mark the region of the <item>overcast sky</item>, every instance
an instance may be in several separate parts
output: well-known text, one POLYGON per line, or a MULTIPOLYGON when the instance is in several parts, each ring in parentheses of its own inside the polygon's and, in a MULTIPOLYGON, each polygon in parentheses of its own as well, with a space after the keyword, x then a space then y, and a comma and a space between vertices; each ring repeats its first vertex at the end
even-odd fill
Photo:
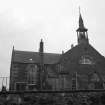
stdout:
POLYGON ((14 44, 14 46, 16 50, 37 51, 38 52, 40 39, 43 38, 45 47, 45 52, 61 53, 63 49, 65 51, 66 51, 70 49, 72 44, 76 45, 77 43, 77 39, 76 30, 78 27, 79 10, 78 9, 79 5, 81 8, 81 13, 84 21, 85 27, 89 29, 88 33, 90 44, 95 48, 103 55, 105 56, 105 46, 104 48, 105 42, 105 0, 0 0, 0 76, 9 76, 12 48, 14 44))

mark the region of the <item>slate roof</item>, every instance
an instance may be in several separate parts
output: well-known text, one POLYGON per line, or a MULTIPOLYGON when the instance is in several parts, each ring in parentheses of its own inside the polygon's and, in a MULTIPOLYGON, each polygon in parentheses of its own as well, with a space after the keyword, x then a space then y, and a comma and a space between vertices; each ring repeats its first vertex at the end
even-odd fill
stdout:
MULTIPOLYGON (((13 62, 24 63, 39 63, 40 59, 39 56, 39 52, 35 52, 23 51, 14 50, 13 56, 12 59, 13 62)), ((51 53, 44 53, 44 64, 54 64, 58 62, 60 58, 61 54, 51 53)))
MULTIPOLYGON (((86 55, 87 54, 88 55, 92 55, 90 56, 94 57, 95 60, 99 59, 97 60, 101 59, 101 61, 104 57, 94 48, 89 44, 79 44, 81 45, 76 45, 76 46, 69 50, 65 53, 63 55, 61 58, 62 59, 66 57, 69 58, 67 57, 71 58, 68 60, 73 59, 74 59, 74 60, 79 58, 81 56, 85 54, 86 55)), ((104 60, 105 60, 105 59, 104 58, 104 60)))
POLYGON ((75 69, 75 71, 79 70, 77 71, 82 74, 86 73, 90 73, 94 71, 93 69, 95 68, 96 69, 100 72, 105 74, 105 58, 94 48, 89 44, 80 44, 76 46, 69 50, 61 56, 60 61, 63 66, 64 66, 65 70, 72 72, 74 72, 75 69), (95 60, 95 65, 91 66, 92 65, 83 65, 79 63, 79 61, 83 55, 88 55, 93 58, 94 62, 95 60))

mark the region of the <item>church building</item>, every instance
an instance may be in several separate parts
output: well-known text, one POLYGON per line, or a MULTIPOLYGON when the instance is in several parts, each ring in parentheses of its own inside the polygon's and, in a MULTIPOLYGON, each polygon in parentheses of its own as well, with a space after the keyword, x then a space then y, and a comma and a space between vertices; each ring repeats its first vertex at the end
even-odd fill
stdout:
POLYGON ((70 90, 89 89, 103 89, 105 86, 104 87, 105 77, 105 57, 100 54, 89 42, 88 34, 88 30, 84 25, 84 23, 80 12, 79 17, 79 26, 77 30, 76 29, 77 37, 77 44, 76 46, 72 46, 67 52, 61 54, 51 53, 45 53, 44 50, 44 44, 43 40, 41 40, 38 52, 22 51, 17 50, 13 48, 11 60, 10 77, 10 90, 70 90))

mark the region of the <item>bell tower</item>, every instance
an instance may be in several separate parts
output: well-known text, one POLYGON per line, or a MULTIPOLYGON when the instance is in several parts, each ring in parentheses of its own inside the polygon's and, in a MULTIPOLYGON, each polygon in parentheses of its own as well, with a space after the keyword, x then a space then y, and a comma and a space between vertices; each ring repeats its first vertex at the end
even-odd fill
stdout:
POLYGON ((87 34, 88 29, 86 28, 85 28, 83 20, 79 9, 79 28, 75 31, 77 31, 77 38, 78 44, 83 44, 87 43, 88 44, 89 43, 88 36, 88 32, 87 34))

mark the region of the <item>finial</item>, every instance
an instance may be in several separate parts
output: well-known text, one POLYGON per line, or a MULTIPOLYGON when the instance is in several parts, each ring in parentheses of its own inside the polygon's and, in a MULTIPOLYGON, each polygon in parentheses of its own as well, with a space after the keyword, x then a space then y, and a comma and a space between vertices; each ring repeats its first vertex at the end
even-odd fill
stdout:
POLYGON ((14 51, 14 44, 12 50, 14 51))
POLYGON ((14 46, 13 44, 13 48, 14 50, 14 46))
POLYGON ((74 46, 73 43, 72 45, 71 43, 71 50, 74 46))
POLYGON ((64 54, 64 51, 62 49, 62 54, 64 54))
POLYGON ((39 52, 43 52, 43 45, 44 47, 43 39, 41 39, 40 43, 39 52))
POLYGON ((41 37, 41 42, 43 42, 43 39, 41 37))

